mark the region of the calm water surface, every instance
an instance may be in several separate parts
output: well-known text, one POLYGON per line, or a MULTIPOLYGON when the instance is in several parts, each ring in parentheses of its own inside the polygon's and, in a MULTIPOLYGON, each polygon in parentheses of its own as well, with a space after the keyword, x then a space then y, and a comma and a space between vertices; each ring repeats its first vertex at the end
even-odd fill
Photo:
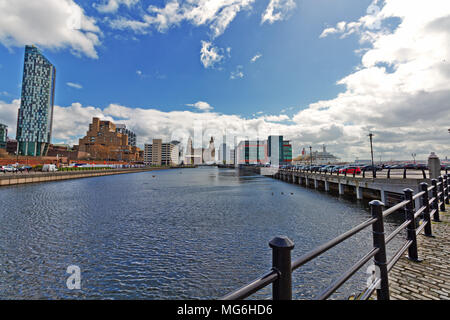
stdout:
MULTIPOLYGON (((293 259, 331 239, 370 217, 366 204, 256 175, 243 175, 233 169, 200 168, 150 172, 0 188, 0 299, 197 299, 218 298, 266 272, 271 267, 271 253, 268 243, 275 235, 288 235, 295 243, 293 259), (79 265, 82 275, 81 290, 69 291, 66 286, 68 265, 79 265)), ((349 240, 294 272, 294 296, 298 299, 313 299, 344 271, 370 250, 372 243, 370 229, 349 240)), ((364 288, 367 276, 364 269, 332 297, 342 299, 364 288)), ((391 230, 401 222, 401 217, 395 216, 387 222, 387 229, 391 230)), ((270 298, 270 287, 255 296, 261 299, 270 298)), ((398 247, 398 242, 390 246, 398 247)))

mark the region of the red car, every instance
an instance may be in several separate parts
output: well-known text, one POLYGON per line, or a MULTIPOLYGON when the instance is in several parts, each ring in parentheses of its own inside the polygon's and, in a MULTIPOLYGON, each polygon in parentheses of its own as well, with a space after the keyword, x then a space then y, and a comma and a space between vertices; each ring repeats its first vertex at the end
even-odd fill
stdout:
POLYGON ((361 174, 361 170, 360 167, 353 166, 349 166, 341 169, 339 171, 340 174, 346 174, 344 173, 351 174, 361 174))

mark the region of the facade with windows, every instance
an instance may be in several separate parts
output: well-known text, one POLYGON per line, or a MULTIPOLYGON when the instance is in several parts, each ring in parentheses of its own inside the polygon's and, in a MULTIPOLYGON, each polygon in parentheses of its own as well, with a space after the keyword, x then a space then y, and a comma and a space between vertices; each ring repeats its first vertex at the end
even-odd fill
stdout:
POLYGON ((117 124, 116 127, 116 132, 120 133, 123 135, 127 135, 128 137, 128 145, 134 147, 138 146, 137 145, 137 137, 135 133, 129 129, 126 128, 126 125, 122 124, 117 124))
POLYGON ((21 97, 21 103, 18 114, 17 129, 17 133, 16 138, 18 142, 17 150, 19 155, 35 156, 46 156, 51 140, 54 102, 56 69, 42 54, 35 46, 25 46, 25 53, 23 77, 21 97))
POLYGON ((248 141, 241 141, 237 147, 235 153, 236 151, 236 166, 243 165, 265 164, 269 162, 268 151, 268 145, 267 141, 260 140, 256 140, 252 141, 246 140, 248 141))
POLYGON ((103 121, 95 117, 89 125, 89 129, 85 137, 79 140, 79 145, 78 150, 81 152, 85 152, 95 159, 107 160, 126 161, 140 161, 139 154, 140 149, 129 145, 128 140, 128 135, 118 132, 114 123, 110 121, 103 121))
POLYGON ((291 141, 283 141, 283 164, 287 165, 292 163, 293 156, 292 158, 292 146, 290 142, 291 141))
POLYGON ((168 166, 174 166, 180 164, 180 157, 179 146, 173 143, 163 143, 161 139, 153 139, 152 144, 145 144, 144 155, 144 163, 148 165, 152 165, 161 166, 161 165, 168 166))
POLYGON ((0 124, 0 149, 6 149, 7 143, 7 126, 3 124, 0 124))

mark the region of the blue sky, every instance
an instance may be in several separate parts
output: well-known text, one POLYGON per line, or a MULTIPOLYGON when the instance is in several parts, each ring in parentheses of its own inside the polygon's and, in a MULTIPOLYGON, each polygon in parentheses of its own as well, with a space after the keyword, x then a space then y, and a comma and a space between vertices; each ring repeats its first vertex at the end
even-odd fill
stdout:
POLYGON ((84 135, 93 116, 124 123, 137 133, 140 146, 154 138, 186 140, 200 126, 205 134, 195 144, 207 143, 211 135, 244 138, 265 138, 271 134, 282 134, 294 143, 294 155, 310 145, 317 150, 325 143, 331 152, 347 160, 370 158, 367 134, 373 131, 376 159, 409 159, 412 152, 424 160, 432 150, 443 157, 448 156, 448 124, 450 120, 450 39, 450 2, 445 0, 410 0, 406 2, 395 0, 166 0, 156 1, 134 0, 41 0, 37 3, 26 0, 5 0, 0 3, 0 121, 9 125, 10 136, 14 137, 23 66, 24 45, 35 43, 57 68, 57 83, 53 141, 74 144, 84 135))
MULTIPOLYGON (((144 108, 155 107, 164 111, 186 109, 186 104, 204 100, 215 107, 216 111, 228 114, 238 114, 248 117, 257 112, 276 114, 289 107, 302 108, 315 101, 334 97, 343 88, 335 83, 359 64, 359 58, 353 51, 359 47, 357 37, 352 37, 344 40, 334 39, 318 39, 325 27, 333 25, 342 20, 353 20, 364 14, 370 1, 355 0, 347 1, 311 0, 300 2, 284 21, 261 25, 261 15, 269 1, 257 1, 249 11, 240 12, 224 33, 214 41, 214 45, 221 48, 231 47, 231 55, 213 69, 205 69, 199 60, 201 41, 210 39, 208 27, 197 27, 185 22, 162 33, 152 30, 150 34, 140 35, 129 30, 119 31, 108 28, 108 24, 99 23, 104 33, 101 45, 98 49, 98 59, 74 56, 69 50, 62 49, 54 50, 43 48, 43 52, 57 67, 57 82, 56 105, 68 105, 75 101, 87 105, 106 106, 111 103, 144 108), (237 66, 242 66, 243 78, 230 80, 230 73, 236 70, 237 66), (68 87, 68 82, 82 85, 82 89, 68 87), (254 63, 249 62, 259 52, 263 56, 254 63)), ((3 66, 0 87, 14 97, 19 99, 24 50, 20 47, 9 50, 3 46, 0 50, 0 60, 3 66)), ((91 1, 77 1, 85 10, 87 14, 100 20, 109 14, 102 14, 90 5, 91 1)), ((115 15, 133 15, 138 9, 122 6, 115 15)))

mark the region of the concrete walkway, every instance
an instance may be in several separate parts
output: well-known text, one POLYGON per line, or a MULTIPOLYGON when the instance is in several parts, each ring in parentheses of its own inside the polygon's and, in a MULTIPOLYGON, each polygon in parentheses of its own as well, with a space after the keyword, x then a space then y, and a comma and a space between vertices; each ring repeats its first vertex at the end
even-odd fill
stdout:
POLYGON ((424 260, 420 263, 416 263, 412 262, 406 258, 406 254, 400 259, 389 273, 390 292, 392 300, 450 300, 450 212, 448 204, 446 213, 440 212, 441 223, 432 222, 432 231, 435 238, 425 237, 422 232, 418 237, 418 251, 419 259, 424 260))

